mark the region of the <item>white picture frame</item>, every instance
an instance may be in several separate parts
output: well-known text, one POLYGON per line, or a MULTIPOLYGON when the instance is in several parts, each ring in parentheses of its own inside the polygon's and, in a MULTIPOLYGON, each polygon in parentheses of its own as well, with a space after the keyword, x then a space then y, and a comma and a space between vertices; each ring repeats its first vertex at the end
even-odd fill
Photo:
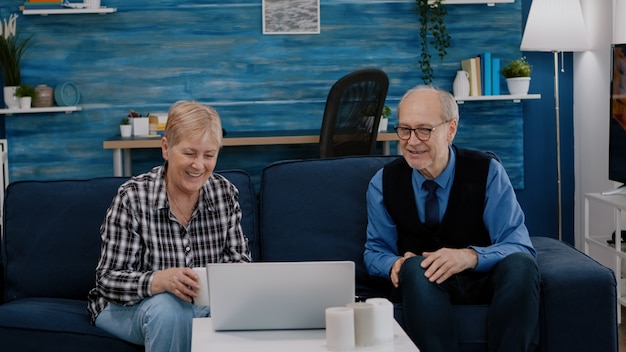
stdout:
POLYGON ((320 34, 320 0, 262 0, 263 26, 263 34, 320 34))

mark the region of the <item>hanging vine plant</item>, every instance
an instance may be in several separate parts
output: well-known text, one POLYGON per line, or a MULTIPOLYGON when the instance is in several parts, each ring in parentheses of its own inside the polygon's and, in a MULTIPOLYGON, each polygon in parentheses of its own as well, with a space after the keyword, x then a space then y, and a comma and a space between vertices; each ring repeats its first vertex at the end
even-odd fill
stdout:
POLYGON ((419 66, 422 72, 422 79, 425 84, 431 84, 434 78, 434 71, 431 64, 432 57, 431 48, 435 50, 440 60, 443 60, 447 54, 447 49, 450 45, 451 36, 447 32, 445 21, 447 14, 446 6, 442 2, 442 0, 416 0, 415 10, 420 19, 420 34, 421 54, 419 62, 419 66))

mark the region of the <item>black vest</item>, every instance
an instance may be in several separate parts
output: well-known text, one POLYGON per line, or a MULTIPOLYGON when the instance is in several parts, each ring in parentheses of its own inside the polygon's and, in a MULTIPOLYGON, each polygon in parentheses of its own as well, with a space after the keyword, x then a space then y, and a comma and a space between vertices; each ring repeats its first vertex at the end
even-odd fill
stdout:
POLYGON ((486 185, 491 157, 481 152, 458 148, 454 146, 456 153, 456 162, 455 173, 447 207, 440 225, 435 231, 431 231, 419 220, 412 182, 412 169, 402 157, 386 165, 383 171, 383 196, 385 207, 396 224, 398 235, 397 245, 400 255, 410 251, 419 255, 425 251, 433 251, 443 247, 452 248, 465 248, 471 245, 480 246, 487 246, 492 243, 483 221, 486 185))

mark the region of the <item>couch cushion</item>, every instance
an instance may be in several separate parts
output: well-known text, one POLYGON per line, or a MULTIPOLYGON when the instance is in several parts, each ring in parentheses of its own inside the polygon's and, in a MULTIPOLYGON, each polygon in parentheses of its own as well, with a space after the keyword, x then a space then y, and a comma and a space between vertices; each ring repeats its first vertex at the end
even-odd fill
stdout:
POLYGON ((238 170, 225 170, 216 172, 225 177, 239 189, 239 201, 242 211, 242 217, 241 224, 244 235, 248 238, 249 246, 253 260, 258 260, 260 256, 258 229, 258 204, 256 192, 253 183, 249 174, 244 171, 238 170))
POLYGON ((97 350, 108 351, 142 351, 143 347, 130 344, 116 338, 104 331, 90 324, 86 309, 87 301, 52 298, 24 298, 0 305, 0 339, 3 351, 93 351, 97 350))
POLYGON ((40 297, 86 299, 87 293, 94 286, 95 269, 100 253, 100 240, 99 229, 108 207, 119 186, 126 178, 109 177, 77 181, 21 181, 10 184, 6 190, 4 216, 4 234, 2 240, 2 254, 5 278, 5 302, 27 297, 40 297))
POLYGON ((537 252, 537 260, 542 280, 541 295, 540 330, 540 351, 574 351, 591 350, 588 346, 593 346, 593 351, 617 351, 617 308, 616 281, 612 270, 599 264, 593 259, 564 242, 546 237, 533 236, 531 239, 537 252), (583 331, 585 332, 572 334, 572 331, 583 331))
POLYGON ((374 173, 398 156, 366 156, 277 162, 266 167, 262 170, 260 191, 261 207, 260 211, 261 225, 261 258, 265 261, 351 260, 355 263, 356 273, 356 294, 364 297, 388 296, 390 287, 388 280, 379 278, 370 277, 365 268, 363 257, 367 219, 365 196, 369 182, 374 173))

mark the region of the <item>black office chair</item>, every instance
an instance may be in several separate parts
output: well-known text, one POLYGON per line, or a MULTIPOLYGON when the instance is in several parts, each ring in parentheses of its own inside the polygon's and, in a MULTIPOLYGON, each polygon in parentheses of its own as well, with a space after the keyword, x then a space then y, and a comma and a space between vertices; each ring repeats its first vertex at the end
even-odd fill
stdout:
POLYGON ((321 158, 354 155, 371 155, 375 152, 378 127, 389 84, 388 76, 380 69, 363 69, 351 73, 339 79, 332 87, 327 98, 320 135, 319 149, 321 158))

